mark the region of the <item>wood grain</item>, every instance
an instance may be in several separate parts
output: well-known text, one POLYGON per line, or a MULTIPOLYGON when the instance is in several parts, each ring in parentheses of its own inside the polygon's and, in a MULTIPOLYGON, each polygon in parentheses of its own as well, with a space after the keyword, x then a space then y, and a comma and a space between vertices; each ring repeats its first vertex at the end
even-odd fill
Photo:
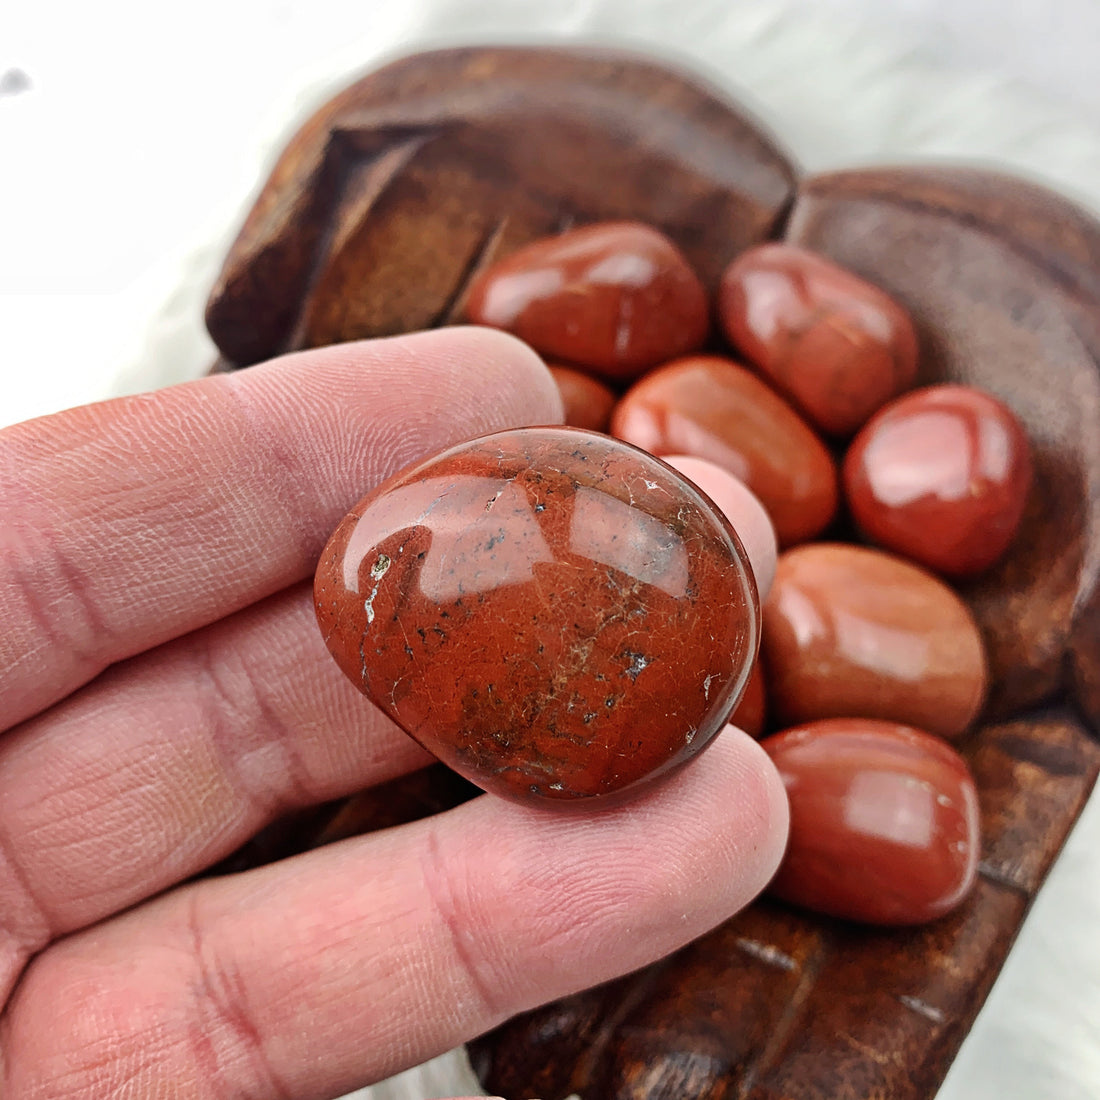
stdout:
MULTIPOLYGON (((594 51, 486 48, 443 51, 402 60, 356 83, 319 111, 290 142, 251 212, 212 292, 206 318, 227 370, 294 348, 452 323, 461 318, 466 287, 484 266, 539 235, 606 218, 639 218, 668 232, 712 288, 727 262, 751 244, 777 234, 822 252, 893 293, 914 313, 922 342, 921 379, 971 382, 1001 396, 1021 416, 1036 447, 1037 479, 1021 534, 1002 566, 964 590, 992 652, 994 683, 985 722, 965 747, 980 788, 984 853, 978 889, 961 911, 919 930, 873 930, 816 917, 764 900, 653 968, 518 1017, 470 1046, 474 1065, 490 1092, 551 1100, 577 1092, 586 1100, 925 1100, 933 1095, 991 986, 1032 900, 1098 776, 1100 748, 1089 731, 1100 725, 1100 226, 1086 213, 1042 187, 986 172, 940 166, 836 173, 795 184, 793 163, 749 117, 696 80, 637 57, 594 51)), ((444 808, 471 794, 434 770, 272 829, 221 870, 227 871, 444 808)))
POLYGON ((241 367, 290 349, 431 327, 458 317, 464 287, 484 264, 529 241, 576 223, 632 217, 661 228, 679 244, 709 287, 713 287, 729 257, 770 234, 793 197, 795 171, 789 160, 747 115, 725 103, 696 78, 676 75, 642 58, 595 50, 492 48, 446 50, 402 60, 356 82, 316 113, 289 142, 228 255, 206 307, 207 327, 225 358, 241 367))

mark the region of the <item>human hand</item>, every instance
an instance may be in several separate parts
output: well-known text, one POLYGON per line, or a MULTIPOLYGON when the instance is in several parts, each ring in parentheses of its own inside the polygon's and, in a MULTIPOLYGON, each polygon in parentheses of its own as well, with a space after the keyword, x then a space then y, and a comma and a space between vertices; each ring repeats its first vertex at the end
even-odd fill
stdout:
MULTIPOLYGON (((0 738, 0 1094, 7 1100, 67 1098, 331 1097, 415 1063, 489 1029, 513 1014, 644 965, 699 935, 743 906, 769 879, 785 844, 786 800, 770 762, 747 736, 728 730, 701 759, 633 803, 597 813, 531 809, 484 796, 441 815, 236 875, 190 881, 284 812, 350 794, 428 763, 428 756, 353 689, 325 651, 313 617, 310 577, 326 535, 365 490, 417 457, 478 433, 560 417, 557 390, 536 357, 512 339, 486 330, 455 329, 297 354, 242 372, 61 413, 0 432, 0 738)), ((733 480, 698 462, 690 471, 742 529, 762 581, 774 566, 774 548, 754 526, 760 513, 733 480)))

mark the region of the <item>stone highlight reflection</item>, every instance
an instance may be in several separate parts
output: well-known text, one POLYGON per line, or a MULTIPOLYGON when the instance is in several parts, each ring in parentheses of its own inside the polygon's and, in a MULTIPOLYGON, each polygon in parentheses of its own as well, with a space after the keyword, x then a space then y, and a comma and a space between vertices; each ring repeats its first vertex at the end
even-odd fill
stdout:
POLYGON ((963 385, 938 385, 909 393, 880 411, 855 438, 844 462, 844 480, 849 506, 859 526, 874 541, 946 575, 961 578, 979 574, 1003 557, 1020 524, 1033 478, 1029 439, 1012 411, 990 394, 963 385))
POLYGON ((718 298, 718 312, 722 327, 734 346, 807 416, 822 432, 846 436, 860 427, 876 409, 913 383, 917 368, 918 346, 913 324, 905 310, 886 293, 820 255, 786 243, 769 243, 749 250, 735 259, 723 276, 718 298))
POLYGON ((584 366, 613 378, 630 378, 659 363, 701 347, 709 329, 709 306, 703 285, 675 244, 655 228, 634 222, 608 222, 581 227, 534 242, 494 264, 472 284, 465 311, 470 321, 511 331, 543 355, 584 366))
POLYGON ((684 454, 707 459, 738 477, 760 498, 772 520, 781 545, 788 546, 817 536, 833 517, 837 505, 838 485, 834 461, 820 439, 792 408, 752 372, 722 357, 697 355, 677 360, 647 374, 624 395, 612 414, 611 433, 657 455, 684 454))
POLYGON ((765 605, 763 645, 769 690, 777 721, 787 724, 831 717, 867 717, 907 723, 951 739, 960 736, 975 719, 985 699, 987 664, 981 635, 967 607, 951 589, 921 568, 881 551, 844 544, 819 543, 796 548, 780 556, 773 586, 765 605))
POLYGON ((791 801, 790 837, 784 861, 770 888, 776 895, 826 914, 880 924, 915 924, 941 917, 965 899, 975 881, 980 850, 980 820, 976 786, 964 761, 949 745, 927 733, 898 723, 839 717, 793 728, 761 742, 780 772, 791 801))

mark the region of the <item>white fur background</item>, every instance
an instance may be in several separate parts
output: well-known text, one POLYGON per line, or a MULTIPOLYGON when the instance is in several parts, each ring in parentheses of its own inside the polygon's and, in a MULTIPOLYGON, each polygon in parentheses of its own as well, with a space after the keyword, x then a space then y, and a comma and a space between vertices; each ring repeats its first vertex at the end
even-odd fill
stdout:
MULTIPOLYGON (((1003 165, 1050 183, 1100 212, 1100 81, 1096 77, 1100 6, 1096 0, 681 0, 317 0, 189 0, 188 4, 7 0, 0 8, 0 425, 115 393, 149 388, 200 375, 214 354, 200 324, 204 297, 226 247, 272 156, 303 115, 356 72, 388 55, 455 41, 578 39, 633 45, 688 61, 753 107, 808 169, 942 156, 1003 165)), ((1093 799, 1037 902, 1005 969, 941 1091, 940 1100, 1097 1100, 1100 1086, 1100 799, 1093 799)), ((451 1056, 358 1095, 376 1100, 423 1100, 477 1090, 458 1056, 451 1056)))

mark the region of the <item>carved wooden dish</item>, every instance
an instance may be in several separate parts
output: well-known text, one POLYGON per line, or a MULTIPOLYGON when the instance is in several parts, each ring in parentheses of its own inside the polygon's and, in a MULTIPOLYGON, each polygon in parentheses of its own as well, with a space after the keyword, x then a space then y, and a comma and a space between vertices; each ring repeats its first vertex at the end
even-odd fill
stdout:
MULTIPOLYGON (((1091 734, 1100 722, 1100 236, 1100 225, 1054 193, 987 172, 938 167, 847 172, 799 180, 791 160, 744 114, 695 81, 639 58, 588 51, 492 48, 443 51, 399 61, 350 87, 306 124, 284 152, 232 249, 209 302, 207 322, 229 370, 290 349, 448 324, 461 317, 465 288, 483 266, 534 238, 583 222, 628 217, 656 225, 677 241, 712 290, 728 260, 754 242, 778 236, 816 249, 889 291, 913 313, 922 341, 921 381, 964 380, 997 394, 1021 416, 1036 449, 1036 480, 1022 533, 1005 561, 980 582, 961 589, 981 624, 991 655, 993 683, 987 714, 964 748, 979 784, 983 815, 983 857, 978 888, 960 912, 922 929, 880 931, 848 926, 764 901, 650 970, 521 1016, 471 1046, 474 1065, 489 1091, 509 1097, 560 1098, 577 1091, 585 1100, 740 1097, 749 1100, 913 1100, 933 1095, 998 972, 1025 914, 1098 775, 1100 748, 1091 734)), ((433 770, 333 813, 313 815, 237 859, 254 861, 440 808, 470 794, 433 770)))

